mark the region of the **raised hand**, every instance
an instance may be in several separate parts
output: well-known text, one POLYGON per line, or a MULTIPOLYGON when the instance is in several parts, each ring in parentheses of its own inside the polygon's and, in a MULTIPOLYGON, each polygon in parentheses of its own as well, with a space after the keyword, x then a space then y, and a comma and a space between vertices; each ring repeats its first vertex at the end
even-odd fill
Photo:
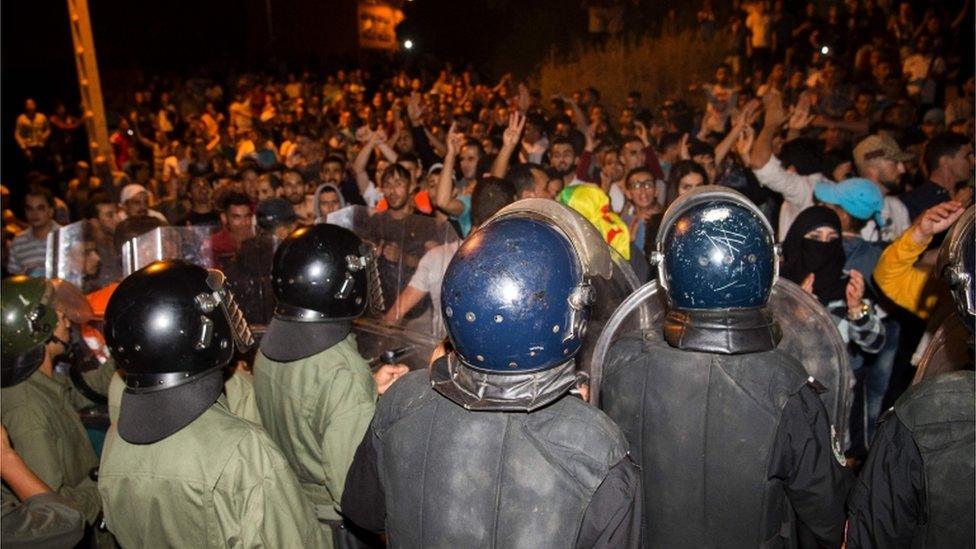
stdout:
POLYGON ((931 237, 948 229, 964 212, 964 208, 960 203, 953 201, 947 201, 930 208, 921 214, 915 223, 913 229, 914 233, 917 237, 915 240, 920 243, 926 241, 931 237))
POLYGON ((407 112, 412 126, 417 126, 422 125, 422 119, 425 109, 421 102, 421 95, 417 92, 412 92, 407 102, 407 112))
POLYGON ((789 120, 789 114, 783 104, 781 93, 771 90, 762 97, 765 111, 765 115, 764 126, 771 128, 779 128, 789 120))
POLYGON ((858 270, 851 270, 849 280, 845 290, 845 296, 849 317, 856 317, 860 312, 862 305, 865 288, 865 283, 863 275, 858 270))
POLYGON ((464 144, 464 135, 458 131, 457 124, 456 122, 451 125, 447 135, 446 143, 447 151, 447 156, 455 157, 459 153, 464 144))
POLYGON ((508 125, 503 133, 503 147, 513 148, 518 146, 526 121, 526 116, 517 111, 510 114, 508 125))
POLYGON ((801 284, 801 288, 809 294, 813 295, 813 291, 815 278, 815 273, 810 273, 803 281, 801 284))
POLYGON ((680 141, 679 155, 681 159, 686 160, 690 160, 691 158, 689 146, 689 134, 685 133, 682 137, 680 141))
POLYGON ((645 147, 650 145, 649 137, 649 133, 645 125, 640 121, 634 121, 634 134, 641 140, 645 147))
POLYGON ((748 162, 755 139, 755 129, 751 126, 747 125, 742 130, 736 143, 736 152, 743 161, 744 162, 748 162))
POLYGON ((384 364, 377 369, 372 375, 379 395, 383 395, 394 382, 405 374, 409 373, 409 367, 402 364, 384 364))

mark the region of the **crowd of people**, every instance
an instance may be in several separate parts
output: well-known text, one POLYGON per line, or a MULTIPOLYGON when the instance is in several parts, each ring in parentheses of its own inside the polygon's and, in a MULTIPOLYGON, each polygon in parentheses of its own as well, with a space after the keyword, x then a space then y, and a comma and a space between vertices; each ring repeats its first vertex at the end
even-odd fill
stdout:
MULTIPOLYGON (((649 261, 659 250, 659 230, 669 205, 699 186, 716 185, 742 192, 769 222, 783 246, 779 274, 812 295, 829 315, 843 340, 856 383, 846 450, 848 465, 857 469, 865 458, 879 417, 908 387, 926 343, 951 305, 936 289, 908 280, 912 270, 933 265, 945 231, 973 204, 976 82, 972 62, 972 4, 849 1, 822 9, 814 2, 795 8, 782 1, 736 2, 720 14, 705 0, 693 19, 703 39, 727 35, 732 46, 713 77, 659 105, 647 105, 638 91, 621 98, 602 97, 599 82, 549 98, 509 75, 491 81, 471 68, 413 72, 406 69, 244 74, 221 79, 153 79, 131 90, 122 104, 110 105, 112 155, 79 156, 80 120, 59 104, 47 115, 29 98, 14 130, 28 172, 3 186, 3 275, 51 276, 49 235, 71 224, 80 230, 73 260, 80 266, 79 285, 99 314, 125 272, 126 243, 159 227, 178 227, 203 236, 185 249, 209 267, 221 267, 252 325, 267 325, 275 313, 271 262, 277 245, 296 229, 331 222, 345 225, 376 245, 383 294, 378 315, 386 322, 403 324, 429 311, 431 334, 445 336, 440 285, 452 257, 469 235, 504 205, 527 197, 557 201, 584 215, 643 284, 656 276, 649 261)), ((660 32, 680 26, 672 9, 660 32)))

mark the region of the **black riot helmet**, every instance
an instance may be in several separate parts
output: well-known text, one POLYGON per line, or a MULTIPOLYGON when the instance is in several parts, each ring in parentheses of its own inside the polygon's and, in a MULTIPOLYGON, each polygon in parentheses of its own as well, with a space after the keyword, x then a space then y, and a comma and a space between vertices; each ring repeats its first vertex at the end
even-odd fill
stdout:
POLYGON ((348 229, 330 224, 317 224, 296 230, 283 240, 275 252, 272 270, 272 285, 277 302, 274 319, 295 322, 325 322, 351 320, 362 315, 368 305, 382 304, 373 248, 348 229))
POLYGON ((181 260, 155 261, 126 277, 114 292, 106 308, 105 334, 108 345, 118 365, 125 373, 126 388, 122 398, 118 428, 121 437, 131 443, 153 443, 169 436, 186 426, 210 407, 220 395, 223 385, 223 369, 232 359, 235 349, 243 353, 254 343, 251 333, 230 292, 224 287, 224 275, 219 271, 206 269, 181 260))

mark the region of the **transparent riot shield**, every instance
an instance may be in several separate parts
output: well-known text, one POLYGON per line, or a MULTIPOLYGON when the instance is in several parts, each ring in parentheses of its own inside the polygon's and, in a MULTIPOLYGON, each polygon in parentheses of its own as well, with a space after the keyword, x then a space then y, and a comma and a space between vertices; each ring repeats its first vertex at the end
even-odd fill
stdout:
MULTIPOLYGON (((846 433, 850 406, 853 375, 849 363, 845 344, 839 332, 823 306, 818 301, 795 284, 785 279, 778 279, 770 296, 769 308, 782 329, 783 335, 779 347, 801 362, 809 374, 826 387, 826 391, 819 395, 841 440, 846 433)), ((592 363, 596 375, 591 380, 591 401, 598 405, 600 376, 610 347, 620 337, 638 330, 645 332, 647 337, 663 339, 662 326, 667 310, 666 296, 656 281, 650 281, 625 300, 610 318, 595 345, 592 363)))
POLYGON ((972 347, 973 336, 959 320, 956 314, 952 314, 941 323, 924 350, 912 382, 913 385, 937 375, 965 369, 973 364, 972 347))
POLYGON ((354 328, 360 353, 375 368, 384 363, 403 363, 414 369, 427 367, 432 352, 446 337, 440 306, 440 284, 449 263, 460 244, 460 239, 452 226, 445 221, 419 215, 396 218, 388 212, 377 212, 361 206, 348 206, 330 214, 325 221, 347 228, 374 246, 382 296, 382 310, 368 309, 366 314, 355 321, 354 328))
POLYGON ((803 364, 809 374, 826 387, 826 391, 819 395, 824 404, 841 440, 845 440, 852 398, 853 374, 849 362, 847 347, 829 314, 817 299, 789 280, 779 279, 773 289, 769 305, 774 317, 782 328, 783 338, 779 346, 803 364))
POLYGON ((182 259, 205 268, 222 268, 220 263, 223 258, 218 252, 220 248, 214 242, 214 227, 206 226, 191 226, 187 227, 165 226, 156 228, 125 243, 122 248, 123 276, 127 276, 155 261, 169 259, 182 259))
POLYGON ((45 263, 45 276, 49 279, 57 278, 69 282, 76 287, 91 291, 93 282, 101 267, 99 255, 96 249, 95 238, 87 221, 79 221, 62 227, 49 233, 47 239, 45 263))

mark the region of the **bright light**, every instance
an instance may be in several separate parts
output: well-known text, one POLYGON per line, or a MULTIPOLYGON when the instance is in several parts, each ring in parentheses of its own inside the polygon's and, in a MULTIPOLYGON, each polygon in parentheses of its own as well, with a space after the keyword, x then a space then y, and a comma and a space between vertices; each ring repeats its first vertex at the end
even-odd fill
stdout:
POLYGON ((403 45, 406 50, 410 50, 412 49, 414 44, 413 44, 412 40, 408 39, 404 41, 403 45))
POLYGON ((820 50, 820 51, 822 55, 826 55, 830 52, 830 48, 827 46, 823 46, 820 50))

